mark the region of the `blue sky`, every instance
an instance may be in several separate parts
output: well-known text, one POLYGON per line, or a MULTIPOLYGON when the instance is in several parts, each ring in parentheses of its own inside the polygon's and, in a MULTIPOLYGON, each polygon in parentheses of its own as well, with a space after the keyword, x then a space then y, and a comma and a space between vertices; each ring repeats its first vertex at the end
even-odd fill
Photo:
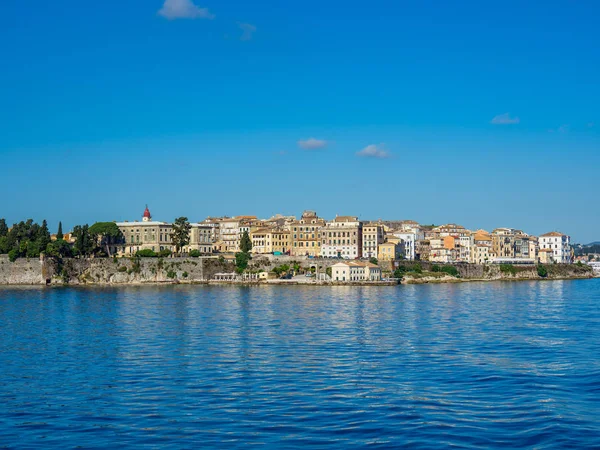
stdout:
POLYGON ((210 215, 255 214, 266 217, 279 213, 299 215, 303 209, 314 209, 324 218, 346 213, 366 219, 412 219, 425 223, 457 222, 471 228, 517 227, 534 234, 558 229, 583 242, 600 239, 600 211, 596 208, 600 167, 600 33, 597 28, 600 4, 593 1, 511 1, 493 2, 373 1, 366 3, 309 0, 295 3, 271 0, 105 0, 101 2, 22 0, 3 0, 0 18, 0 152, 2 164, 0 215, 12 223, 29 217, 69 228, 78 223, 139 218, 147 202, 158 221, 184 215, 195 221, 210 215))

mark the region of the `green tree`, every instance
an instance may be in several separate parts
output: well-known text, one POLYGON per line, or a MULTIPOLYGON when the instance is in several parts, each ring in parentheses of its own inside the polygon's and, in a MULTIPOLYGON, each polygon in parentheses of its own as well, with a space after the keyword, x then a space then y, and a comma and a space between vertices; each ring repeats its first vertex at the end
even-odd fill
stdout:
POLYGON ((51 238, 50 234, 46 220, 43 220, 42 225, 38 233, 38 237, 37 240, 40 251, 45 251, 47 245, 51 242, 51 238))
POLYGON ((371 264, 378 265, 378 259, 374 257, 371 257, 369 261, 371 264))
POLYGON ((96 242, 96 244, 102 247, 106 250, 106 254, 111 258, 110 245, 122 243, 124 238, 122 233, 118 226, 113 222, 97 222, 89 228, 90 238, 96 242))
POLYGON ((4 218, 1 218, 0 221, 0 237, 6 237, 8 233, 8 227, 4 218))
POLYGON ((245 253, 249 253, 252 249, 252 244, 251 240, 247 231, 244 231, 240 243, 240 248, 241 252, 245 253))
POLYGON ((546 268, 543 264, 538 264, 537 267, 537 272, 539 277, 545 278, 548 276, 548 272, 546 268))
POLYGON ((144 249, 137 251, 135 255, 137 257, 157 257, 158 255, 157 253, 150 249, 144 249))
POLYGON ((236 272, 241 273, 247 268, 249 260, 250 259, 248 253, 243 252, 239 252, 235 254, 235 258, 236 272))
POLYGON ((0 254, 7 254, 10 249, 10 247, 8 243, 8 238, 7 236, 3 236, 1 237, 0 238, 0 254))
POLYGON ((174 253, 178 254, 183 247, 189 244, 190 240, 190 234, 191 226, 189 222, 187 217, 180 217, 175 220, 172 226, 171 240, 175 246, 176 252, 174 253))
POLYGON ((68 257, 72 256, 72 250, 70 245, 62 239, 61 240, 57 240, 49 243, 46 248, 46 255, 52 257, 68 257))
POLYGON ((81 226, 79 225, 74 227, 73 234, 75 241, 73 248, 76 255, 84 256, 88 256, 92 255, 95 251, 97 247, 96 243, 91 235, 89 231, 89 226, 86 224, 81 226))
POLYGON ((64 237, 62 227, 62 222, 59 221, 58 229, 57 234, 56 236, 57 240, 62 240, 64 237))

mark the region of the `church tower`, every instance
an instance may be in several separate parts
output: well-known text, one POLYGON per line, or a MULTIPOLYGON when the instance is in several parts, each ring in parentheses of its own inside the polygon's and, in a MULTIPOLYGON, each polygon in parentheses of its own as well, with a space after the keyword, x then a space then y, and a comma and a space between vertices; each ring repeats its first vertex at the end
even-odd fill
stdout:
POLYGON ((149 210, 147 204, 144 212, 143 215, 143 222, 150 222, 152 219, 151 214, 149 210))

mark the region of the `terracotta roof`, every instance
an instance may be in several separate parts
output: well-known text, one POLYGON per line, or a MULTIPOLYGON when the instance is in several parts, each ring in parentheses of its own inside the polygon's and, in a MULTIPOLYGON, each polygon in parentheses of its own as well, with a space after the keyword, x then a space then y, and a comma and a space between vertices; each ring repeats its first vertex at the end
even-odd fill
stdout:
POLYGON ((560 237, 565 236, 565 235, 559 232, 557 232, 553 231, 553 232, 546 233, 541 235, 540 237, 560 237))
POLYGON ((336 222, 353 222, 358 221, 358 219, 357 217, 349 216, 338 216, 333 220, 336 222))

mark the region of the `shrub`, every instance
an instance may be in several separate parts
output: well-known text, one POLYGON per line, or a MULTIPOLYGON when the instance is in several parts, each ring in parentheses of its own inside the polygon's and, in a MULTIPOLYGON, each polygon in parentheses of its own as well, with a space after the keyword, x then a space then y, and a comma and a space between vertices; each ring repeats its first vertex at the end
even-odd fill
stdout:
POLYGON ((158 256, 157 253, 150 249, 144 249, 136 252, 135 256, 138 257, 156 257, 158 256))
POLYGON ((118 272, 119 272, 123 273, 128 271, 127 267, 125 266, 121 266, 118 268, 118 272))
POLYGON ((420 264, 414 264, 411 270, 416 273, 421 274, 422 272, 422 268, 420 264))
POLYGON ((190 256, 188 257, 199 257, 201 256, 201 252, 198 250, 191 250, 188 255, 190 256))
POLYGON ((177 278, 176 277, 176 272, 172 271, 174 270, 169 270, 167 273, 167 277, 173 279, 177 278))
POLYGON ((407 271, 407 270, 405 266, 399 266, 393 273, 394 278, 402 278, 407 271))
POLYGON ((439 270, 442 272, 446 273, 451 276, 456 277, 458 276, 458 272, 457 268, 451 265, 445 265, 439 270))
POLYGON ((378 265, 378 262, 377 258, 373 257, 371 257, 369 261, 371 264, 378 265))
POLYGON ((172 254, 171 250, 167 249, 165 249, 160 251, 159 250, 158 256, 161 257, 168 257, 172 255, 172 254))
POLYGON ((548 276, 548 272, 545 266, 541 264, 538 264, 537 267, 537 272, 539 277, 545 278, 548 276))
POLYGON ((13 249, 8 252, 8 253, 9 260, 14 263, 19 256, 19 252, 15 249, 13 249))
POLYGON ((182 276, 184 277, 182 278, 187 278, 189 275, 187 271, 185 272, 183 272, 182 276))
POLYGON ((433 272, 440 272, 442 271, 440 267, 437 265, 433 265, 432 269, 430 270, 433 272))
POLYGON ((240 252, 235 254, 235 264, 237 269, 238 269, 242 272, 247 268, 250 257, 248 253, 240 252))
POLYGON ((502 264, 501 263, 500 268, 501 273, 510 274, 510 275, 514 275, 517 273, 517 269, 513 265, 507 264, 502 264))

